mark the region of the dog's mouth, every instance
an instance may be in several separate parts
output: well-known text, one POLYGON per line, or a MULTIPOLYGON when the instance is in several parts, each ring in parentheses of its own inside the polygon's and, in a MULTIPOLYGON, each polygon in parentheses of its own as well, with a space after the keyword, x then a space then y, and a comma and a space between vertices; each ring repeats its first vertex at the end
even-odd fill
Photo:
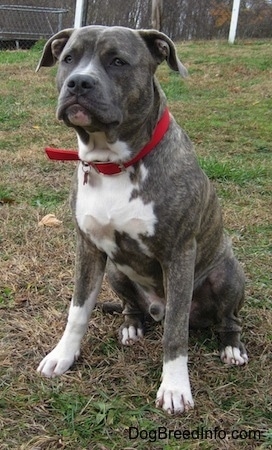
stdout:
POLYGON ((85 128, 89 131, 102 131, 106 128, 118 127, 122 121, 122 117, 120 113, 116 110, 114 116, 109 113, 110 107, 109 109, 105 108, 105 111, 101 111, 99 115, 98 111, 94 113, 81 104, 76 102, 77 103, 60 104, 57 110, 57 118, 64 121, 68 126, 72 126, 85 128))
POLYGON ((86 127, 91 125, 92 123, 92 118, 88 110, 81 105, 76 103, 69 106, 64 109, 58 111, 58 118, 68 122, 73 125, 76 126, 86 127))

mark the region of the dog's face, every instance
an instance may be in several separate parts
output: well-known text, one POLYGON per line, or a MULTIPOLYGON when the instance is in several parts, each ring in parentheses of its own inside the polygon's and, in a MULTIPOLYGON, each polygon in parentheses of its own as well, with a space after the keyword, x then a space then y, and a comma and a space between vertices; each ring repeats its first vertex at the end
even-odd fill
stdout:
POLYGON ((166 59, 170 67, 185 76, 186 70, 177 57, 174 45, 168 37, 156 31, 141 30, 137 31, 121 27, 88 26, 76 30, 70 29, 61 31, 47 42, 38 69, 42 66, 52 66, 58 59, 59 65, 57 76, 57 83, 59 94, 57 116, 69 126, 84 128, 88 133, 106 130, 108 134, 111 129, 119 129, 118 135, 122 134, 122 128, 131 128, 131 123, 138 117, 147 116, 153 104, 154 90, 153 76, 159 63, 166 59))

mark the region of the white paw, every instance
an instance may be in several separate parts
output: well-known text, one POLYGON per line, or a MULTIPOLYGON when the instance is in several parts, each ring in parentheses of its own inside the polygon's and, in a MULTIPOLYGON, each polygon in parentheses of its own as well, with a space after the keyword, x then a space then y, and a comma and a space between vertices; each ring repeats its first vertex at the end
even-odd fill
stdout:
POLYGON ((79 350, 75 351, 68 351, 64 349, 61 345, 57 345, 54 350, 51 351, 41 362, 37 370, 40 373, 44 376, 49 378, 59 376, 68 370, 79 356, 80 352, 79 350))
POLYGON ((187 357, 181 356, 174 360, 164 363, 162 379, 162 382, 157 393, 156 406, 161 408, 169 414, 180 414, 186 412, 195 406, 191 392, 187 366, 187 357))
POLYGON ((228 365, 243 365, 248 363, 248 357, 246 353, 242 354, 241 353, 240 349, 235 347, 229 346, 227 346, 221 353, 220 357, 222 362, 228 365))
POLYGON ((121 332, 121 343, 124 345, 130 345, 139 340, 143 338, 144 334, 143 335, 143 331, 141 328, 137 328, 137 330, 134 326, 130 325, 129 327, 124 327, 121 332))
POLYGON ((191 390, 185 389, 181 386, 172 387, 170 389, 162 383, 157 393, 156 406, 160 407, 164 410, 169 414, 180 414, 188 411, 194 407, 194 402, 192 397, 191 390))

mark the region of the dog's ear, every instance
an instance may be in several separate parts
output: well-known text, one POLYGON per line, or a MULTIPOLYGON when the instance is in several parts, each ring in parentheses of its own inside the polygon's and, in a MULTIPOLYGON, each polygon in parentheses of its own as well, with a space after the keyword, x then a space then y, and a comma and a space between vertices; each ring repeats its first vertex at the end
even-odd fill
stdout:
POLYGON ((161 64, 165 60, 166 60, 170 68, 175 71, 178 71, 182 77, 186 77, 188 75, 188 71, 178 58, 175 45, 171 39, 165 34, 155 30, 139 30, 139 34, 144 40, 150 52, 157 63, 157 64, 161 64))
POLYGON ((56 63, 60 56, 62 52, 64 47, 69 39, 74 30, 73 28, 69 28, 71 29, 66 29, 59 32, 51 37, 45 44, 41 58, 36 69, 36 73, 42 66, 48 67, 52 66, 56 63))

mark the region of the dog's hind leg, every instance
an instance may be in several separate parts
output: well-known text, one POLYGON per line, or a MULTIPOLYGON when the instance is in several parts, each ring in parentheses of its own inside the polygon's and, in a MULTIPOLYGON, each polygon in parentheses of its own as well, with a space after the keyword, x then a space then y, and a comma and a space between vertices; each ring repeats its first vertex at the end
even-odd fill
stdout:
POLYGON ((127 276, 117 269, 113 263, 109 263, 107 269, 108 278, 112 288, 122 301, 123 305, 123 309, 122 313, 124 316, 124 321, 119 330, 119 336, 120 340, 123 345, 130 345, 142 338, 143 338, 144 334, 145 304, 145 300, 137 286, 137 284, 131 281, 127 276))
POLYGON ((240 265, 233 255, 224 259, 220 265, 209 275, 208 279, 210 283, 213 297, 216 301, 217 319, 217 329, 220 339, 220 354, 222 362, 229 365, 242 365, 248 363, 248 358, 244 344, 240 341, 241 326, 241 322, 238 316, 239 311, 242 306, 244 299, 244 291, 245 279, 243 271, 240 265))

